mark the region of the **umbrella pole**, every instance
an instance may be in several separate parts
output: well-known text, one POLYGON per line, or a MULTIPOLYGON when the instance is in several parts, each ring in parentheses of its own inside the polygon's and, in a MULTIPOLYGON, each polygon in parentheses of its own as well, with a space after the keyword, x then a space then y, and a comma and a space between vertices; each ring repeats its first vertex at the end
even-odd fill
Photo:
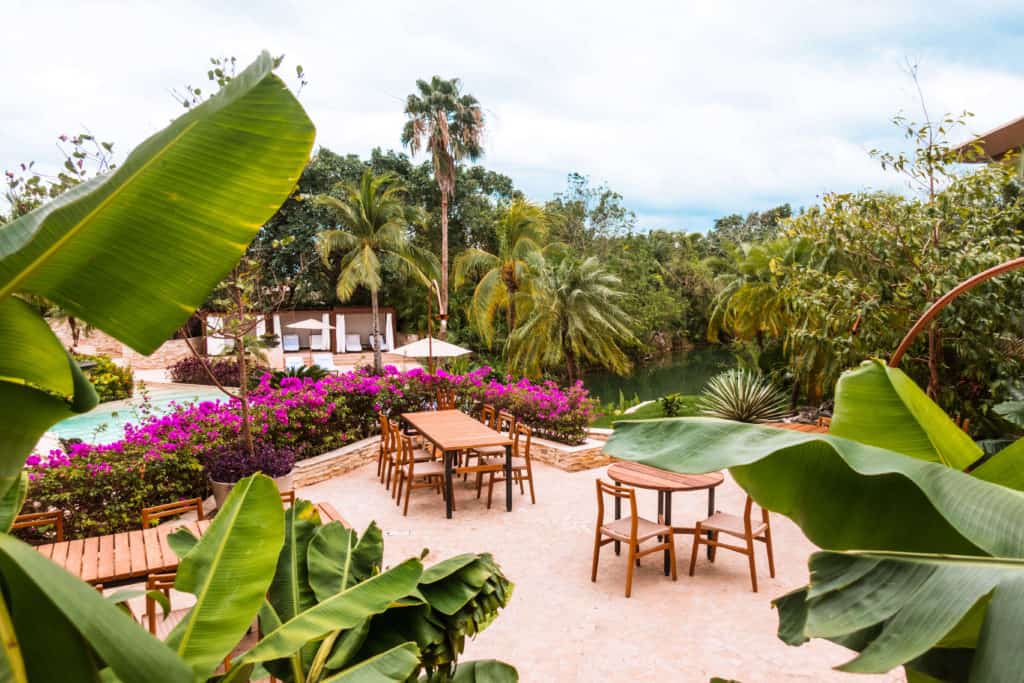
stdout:
POLYGON ((434 369, 432 351, 432 309, 431 294, 428 289, 428 314, 427 318, 428 326, 428 371, 430 375, 434 375, 434 369))

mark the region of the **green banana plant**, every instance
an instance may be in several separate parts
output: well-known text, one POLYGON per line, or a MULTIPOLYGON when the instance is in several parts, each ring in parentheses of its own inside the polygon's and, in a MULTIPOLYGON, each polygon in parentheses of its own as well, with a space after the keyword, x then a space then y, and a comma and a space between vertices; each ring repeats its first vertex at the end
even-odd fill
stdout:
MULTIPOLYGON (((201 305, 208 293, 236 263, 259 228, 291 193, 309 157, 316 130, 299 103, 273 71, 273 58, 265 52, 220 92, 141 143, 115 171, 77 186, 38 209, 0 228, 0 403, 5 417, 0 422, 0 531, 7 532, 24 499, 23 462, 45 430, 59 420, 92 408, 97 402, 95 391, 37 310, 21 297, 42 297, 145 354, 153 351, 201 305)), ((99 677, 130 681, 194 681, 191 665, 131 621, 121 609, 5 532, 0 537, 0 679, 22 683, 30 680, 95 681, 99 677)), ((214 613, 230 575, 222 575, 221 559, 198 558, 184 569, 183 585, 197 589, 206 582, 211 600, 189 628, 222 619, 214 613)), ((206 669, 205 645, 181 633, 182 650, 206 669)))
POLYGON ((762 506, 791 518, 823 550, 810 557, 811 584, 776 600, 779 611, 779 637, 793 645, 815 637, 827 638, 860 654, 839 668, 848 672, 881 673, 903 665, 909 681, 1018 681, 1021 649, 1013 641, 1024 626, 1024 495, 1021 490, 1024 449, 1019 441, 976 466, 982 451, 903 373, 874 360, 844 375, 837 386, 835 414, 829 434, 812 434, 703 418, 619 422, 605 449, 611 455, 678 472, 699 473, 728 468, 736 481, 762 506))

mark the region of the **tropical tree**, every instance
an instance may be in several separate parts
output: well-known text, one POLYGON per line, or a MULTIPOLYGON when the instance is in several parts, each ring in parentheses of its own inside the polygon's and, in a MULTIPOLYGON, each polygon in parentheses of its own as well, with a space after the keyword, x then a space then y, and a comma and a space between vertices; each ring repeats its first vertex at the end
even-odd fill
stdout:
POLYGON ((535 280, 532 306, 527 316, 509 337, 509 359, 512 366, 530 374, 537 374, 544 368, 564 364, 570 381, 574 381, 581 376, 581 362, 596 364, 620 374, 627 373, 632 364, 621 346, 638 343, 629 328, 630 318, 618 304, 622 297, 621 281, 603 268, 595 256, 580 260, 568 254, 548 261, 535 280))
POLYGON ((402 142, 414 155, 426 147, 431 156, 434 174, 441 196, 441 337, 445 336, 447 327, 449 258, 448 253, 448 204, 455 187, 456 163, 463 159, 476 160, 482 155, 483 113, 479 103, 473 95, 461 93, 460 79, 443 79, 435 74, 430 81, 417 80, 418 94, 409 94, 404 112, 408 118, 402 133, 402 142))
POLYGON ((318 195, 316 202, 331 209, 334 218, 341 227, 320 232, 317 236, 317 248, 324 262, 328 264, 335 253, 342 252, 336 267, 339 272, 335 291, 340 302, 350 299, 359 286, 365 286, 370 292, 372 312, 372 334, 375 372, 382 372, 381 352, 379 340, 379 308, 378 295, 382 282, 382 266, 386 266, 413 277, 429 287, 437 265, 432 255, 412 243, 409 237, 410 225, 419 219, 419 212, 403 201, 404 187, 390 174, 376 176, 367 168, 357 184, 342 186, 342 198, 329 195, 318 195))
POLYGON ((472 277, 479 278, 469 309, 470 320, 489 344, 494 336, 494 316, 499 309, 505 309, 507 330, 510 335, 517 325, 517 310, 520 305, 529 303, 530 278, 543 268, 544 252, 558 249, 565 245, 557 244, 544 246, 546 235, 546 219, 543 209, 524 200, 516 200, 504 210, 496 227, 498 246, 496 255, 475 247, 468 248, 456 258, 454 270, 455 287, 459 287, 472 277))

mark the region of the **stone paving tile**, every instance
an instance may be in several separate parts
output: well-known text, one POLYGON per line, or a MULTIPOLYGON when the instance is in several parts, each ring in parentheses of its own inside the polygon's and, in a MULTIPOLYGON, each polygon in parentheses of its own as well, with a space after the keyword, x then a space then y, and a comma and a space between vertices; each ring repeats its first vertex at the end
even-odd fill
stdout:
MULTIPOLYGON (((798 648, 788 647, 775 637, 777 619, 769 600, 807 582, 806 559, 816 549, 793 523, 773 514, 777 576, 769 579, 763 548, 758 547, 759 593, 751 593, 746 557, 722 550, 713 565, 702 554, 692 578, 687 575, 691 543, 689 535, 676 537, 680 579, 674 583, 662 574, 661 555, 646 557, 634 577, 633 598, 624 598, 625 560, 604 547, 596 584, 589 580, 596 507, 594 480, 604 469, 570 473, 536 463, 537 505, 514 491, 514 511, 504 512, 504 494, 496 492, 495 508, 487 510, 469 482, 456 485, 457 510, 453 519, 445 519, 442 499, 429 490, 415 491, 406 518, 376 479, 373 463, 346 475, 299 490, 300 497, 331 503, 358 529, 375 519, 385 532, 385 562, 394 564, 429 547, 428 564, 462 552, 492 552, 516 587, 510 604, 492 626, 467 646, 466 658, 499 658, 517 666, 523 683, 558 681, 708 681, 713 675, 749 683, 788 681, 827 682, 902 681, 902 673, 861 677, 832 670, 851 656, 847 650, 822 640, 798 648)), ((707 514, 704 492, 673 496, 674 523, 687 525, 707 514)), ((728 476, 717 492, 716 509, 741 514, 746 494, 728 476)), ((656 517, 656 504, 653 492, 640 491, 638 496, 641 515, 656 517)))

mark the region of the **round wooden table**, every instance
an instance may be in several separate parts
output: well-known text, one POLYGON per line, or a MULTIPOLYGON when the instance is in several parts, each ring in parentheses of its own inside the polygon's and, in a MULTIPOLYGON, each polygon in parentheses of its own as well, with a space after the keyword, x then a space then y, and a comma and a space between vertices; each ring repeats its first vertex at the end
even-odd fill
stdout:
MULTIPOLYGON (((616 462, 608 467, 607 476, 617 485, 624 485, 657 491, 658 497, 658 521, 672 527, 673 532, 693 534, 696 530, 692 527, 678 527, 672 526, 672 493, 681 492, 708 490, 708 516, 714 515, 715 488, 724 482, 724 476, 720 471, 704 474, 682 474, 663 470, 635 462, 616 462)), ((617 497, 614 504, 615 519, 621 518, 621 501, 617 497)), ((667 576, 670 570, 669 560, 666 553, 665 570, 667 576)), ((616 541, 615 548, 616 555, 620 553, 620 544, 616 541)), ((710 545, 707 550, 709 558, 712 550, 710 545)))

